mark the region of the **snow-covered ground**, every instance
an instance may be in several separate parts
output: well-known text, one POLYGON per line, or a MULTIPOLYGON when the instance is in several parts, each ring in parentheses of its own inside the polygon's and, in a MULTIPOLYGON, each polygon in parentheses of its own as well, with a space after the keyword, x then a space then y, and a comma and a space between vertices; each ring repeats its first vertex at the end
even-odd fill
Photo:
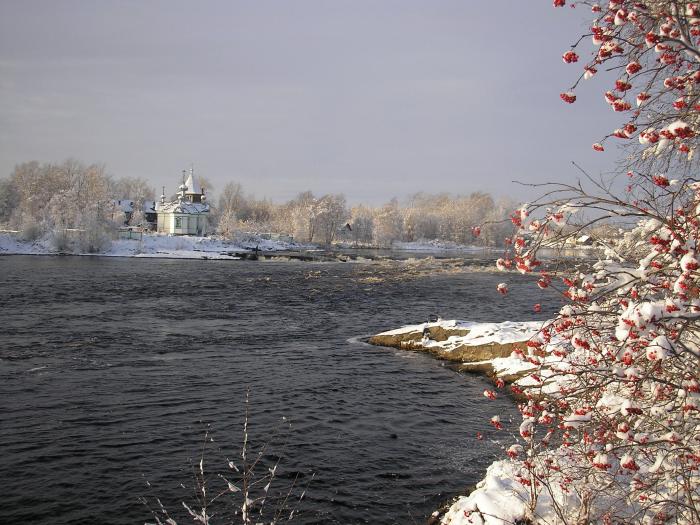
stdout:
MULTIPOLYGON (((229 241, 215 238, 187 236, 173 236, 153 234, 144 234, 142 239, 138 240, 117 239, 113 241, 109 249, 96 255, 124 257, 148 257, 202 259, 236 259, 232 252, 247 252, 257 248, 263 252, 268 251, 297 250, 307 248, 307 246, 287 242, 251 237, 243 241, 229 241)), ((59 253, 52 244, 50 237, 44 237, 35 241, 23 241, 15 233, 0 233, 0 255, 19 254, 44 255, 59 253)))
MULTIPOLYGON (((534 511, 529 508, 530 495, 527 487, 517 481, 522 465, 518 462, 506 459, 491 463, 483 480, 478 483, 475 490, 468 496, 458 498, 442 518, 441 525, 512 525, 518 523, 531 523, 535 517, 537 524, 560 524, 561 522, 555 511, 551 496, 544 491, 539 496, 534 511)), ((574 497, 557 491, 556 497, 561 502, 570 500, 572 507, 578 503, 574 497)))
POLYGON ((14 233, 2 232, 4 233, 0 233, 0 255, 9 254, 37 254, 54 253, 50 251, 50 243, 46 240, 40 240, 32 242, 27 242, 23 241, 14 233))

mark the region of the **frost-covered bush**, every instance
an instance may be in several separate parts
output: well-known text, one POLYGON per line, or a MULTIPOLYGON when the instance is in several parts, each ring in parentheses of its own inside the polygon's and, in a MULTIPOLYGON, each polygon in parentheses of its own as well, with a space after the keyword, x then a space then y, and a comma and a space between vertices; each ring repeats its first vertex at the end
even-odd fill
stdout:
POLYGON ((23 241, 28 242, 33 242, 38 240, 43 234, 43 229, 39 223, 32 221, 28 221, 22 225, 20 233, 20 237, 23 241))
POLYGON ((74 248, 72 240, 66 231, 62 229, 54 229, 51 234, 50 238, 50 242, 52 247, 55 251, 62 252, 72 252, 74 248))
POLYGON ((235 238, 239 228, 239 220, 234 211, 229 209, 221 213, 217 226, 216 232, 224 238, 231 240, 235 238))
POLYGON ((102 253, 110 249, 112 242, 112 233, 106 225, 92 223, 88 223, 79 233, 77 243, 77 248, 80 253, 102 253))
MULTIPOLYGON (((698 523, 700 491, 700 278, 696 241, 699 236, 700 186, 691 182, 675 191, 673 195, 658 196, 658 202, 673 200, 675 213, 659 217, 650 213, 633 231, 646 245, 646 255, 637 260, 605 258, 584 271, 566 272, 556 275, 540 270, 538 286, 557 288, 570 302, 529 343, 523 358, 539 367, 530 376, 525 401, 519 407, 524 418, 519 430, 525 446, 522 452, 516 449, 512 456, 520 458, 518 481, 529 490, 532 511, 543 494, 550 500, 562 522, 621 520, 627 523, 698 523)), ((524 273, 536 271, 539 240, 527 246, 517 234, 511 258, 501 260, 501 265, 513 265, 524 273)), ((539 220, 527 218, 520 222, 521 233, 535 223, 542 233, 553 226, 555 212, 539 220)))

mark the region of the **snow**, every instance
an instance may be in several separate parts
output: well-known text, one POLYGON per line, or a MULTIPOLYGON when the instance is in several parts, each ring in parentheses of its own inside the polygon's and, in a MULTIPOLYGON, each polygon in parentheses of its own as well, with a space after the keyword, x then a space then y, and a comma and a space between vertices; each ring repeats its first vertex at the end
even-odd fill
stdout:
POLYGON ((514 343, 525 339, 535 334, 542 326, 542 322, 538 321, 528 322, 508 322, 498 323, 473 323, 470 333, 462 339, 462 343, 473 345, 480 345, 493 343, 502 344, 514 343))
MULTIPOLYGON (((113 201, 116 208, 120 209, 123 213, 129 213, 133 212, 134 201, 130 199, 119 199, 113 201)), ((145 200, 143 203, 142 210, 146 213, 155 213, 155 201, 149 200, 145 200)))
MULTIPOLYGON (((247 252, 257 247, 261 252, 286 250, 303 248, 303 246, 285 241, 264 239, 252 236, 244 241, 231 241, 208 237, 184 236, 174 236, 144 233, 142 239, 138 240, 117 239, 113 241, 111 246, 107 251, 98 254, 103 256, 126 257, 202 259, 236 259, 230 252, 247 252)), ((0 255, 47 255, 59 253, 52 246, 51 240, 48 236, 31 242, 21 240, 16 233, 0 233, 0 255)))
POLYGON ((205 203, 194 203, 183 200, 178 200, 176 201, 163 203, 159 203, 155 206, 158 212, 193 214, 192 215, 207 213, 209 212, 209 205, 205 203))
POLYGON ((377 335, 400 335, 417 331, 422 331, 427 327, 437 327, 437 326, 445 328, 464 328, 469 329, 473 323, 462 321, 451 320, 447 321, 440 320, 436 322, 411 325, 406 325, 397 329, 383 332, 377 335))
POLYGON ((187 186, 186 194, 196 194, 201 195, 202 191, 193 174, 193 170, 190 170, 188 177, 184 184, 187 186))
MULTIPOLYGON (((576 523, 581 502, 576 492, 557 484, 552 485, 552 491, 540 490, 534 509, 530 507, 530 475, 526 467, 523 446, 513 445, 507 450, 511 458, 497 461, 491 464, 486 473, 484 478, 468 496, 459 497, 441 518, 440 525, 512 525, 516 523, 533 523, 555 525, 567 523, 576 523), (557 507, 562 514, 558 516, 557 507)), ((613 508, 622 516, 632 517, 640 509, 635 502, 621 501, 612 493, 607 496, 600 494, 603 507, 592 511, 590 523, 604 523, 602 516, 608 508, 613 508)), ((605 451, 600 450, 593 459, 593 464, 601 470, 608 470, 619 463, 628 468, 639 469, 631 455, 626 454, 618 461, 605 451)), ((566 452, 559 450, 551 452, 548 460, 566 470, 571 464, 566 452)), ((665 456, 661 454, 654 458, 656 462, 640 469, 646 472, 652 472, 664 466, 665 456)), ((667 435, 667 441, 671 441, 678 436, 667 435)), ((627 523, 637 522, 631 519, 627 523)))
MULTIPOLYGON (((504 460, 493 462, 488 469, 484 479, 478 483, 475 490, 468 496, 459 498, 451 507, 441 520, 441 525, 510 525, 531 516, 527 503, 529 499, 528 487, 518 482, 518 477, 522 475, 519 462, 504 460)), ((548 495, 542 492, 539 499, 534 513, 542 523, 557 523, 557 518, 548 495)))
POLYGON ((120 199, 114 201, 115 206, 121 210, 122 212, 127 213, 133 212, 134 201, 127 199, 120 199))
POLYGON ((32 242, 27 242, 23 241, 19 238, 17 233, 0 233, 0 255, 11 254, 47 254, 52 253, 49 241, 45 239, 32 242))
POLYGON ((497 461, 490 466, 484 479, 477 485, 477 489, 468 497, 460 498, 450 509, 443 519, 441 524, 448 525, 453 525, 471 522, 475 525, 502 525, 511 524, 524 516, 524 500, 526 496, 522 487, 518 487, 515 480, 516 474, 513 464, 505 461, 497 461))
POLYGON ((531 363, 518 357, 509 357, 505 358, 497 358, 491 361, 492 366, 497 376, 510 375, 519 375, 525 372, 536 369, 537 367, 531 363))
POLYGON ((488 323, 457 320, 440 320, 436 322, 408 325, 394 330, 383 332, 377 335, 400 335, 417 331, 422 332, 425 328, 438 327, 445 329, 468 329, 469 333, 463 336, 451 336, 448 340, 440 342, 430 341, 429 345, 438 346, 449 346, 466 345, 470 346, 492 344, 505 344, 523 341, 536 334, 542 326, 542 321, 488 323))

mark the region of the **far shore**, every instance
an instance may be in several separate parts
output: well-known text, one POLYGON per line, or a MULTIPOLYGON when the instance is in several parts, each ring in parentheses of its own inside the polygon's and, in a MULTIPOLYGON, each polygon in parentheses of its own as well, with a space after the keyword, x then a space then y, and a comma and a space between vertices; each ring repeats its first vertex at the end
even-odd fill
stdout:
POLYGON ((482 247, 466 246, 431 241, 411 243, 397 243, 389 248, 364 246, 357 246, 350 243, 338 243, 328 247, 311 244, 267 239, 251 235, 239 240, 230 240, 214 237, 177 236, 146 234, 137 239, 117 239, 112 241, 105 250, 93 252, 82 252, 77 249, 58 249, 48 235, 34 240, 23 240, 18 232, 0 231, 0 255, 82 256, 125 257, 211 260, 293 260, 313 262, 348 262, 369 259, 386 258, 388 254, 414 254, 420 256, 445 254, 482 253, 491 249, 482 247))
MULTIPOLYGON (((19 232, 0 231, 0 256, 14 255, 119 257, 208 260, 278 260, 312 262, 358 262, 388 259, 407 259, 417 257, 451 258, 492 256, 494 260, 503 252, 501 248, 464 245, 439 241, 396 242, 387 247, 360 245, 349 242, 339 242, 327 247, 313 244, 266 239, 252 235, 236 240, 229 240, 217 237, 173 236, 157 234, 145 234, 139 239, 117 239, 112 241, 104 251, 84 252, 77 250, 57 249, 48 235, 32 241, 21 239, 19 232)), ((590 255, 590 250, 568 250, 563 255, 576 258, 590 255)))

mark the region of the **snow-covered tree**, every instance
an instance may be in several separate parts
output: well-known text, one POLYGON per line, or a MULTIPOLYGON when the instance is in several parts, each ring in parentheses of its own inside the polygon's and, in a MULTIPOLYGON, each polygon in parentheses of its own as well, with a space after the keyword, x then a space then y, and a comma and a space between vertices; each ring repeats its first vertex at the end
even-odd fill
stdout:
POLYGON ((15 186, 10 180, 0 179, 0 224, 5 224, 9 221, 18 203, 18 195, 15 186))
POLYGON ((99 251, 110 243, 111 220, 113 207, 111 187, 112 183, 103 166, 95 165, 87 166, 75 160, 69 160, 59 164, 40 164, 36 162, 29 162, 17 166, 9 179, 16 201, 9 221, 24 232, 24 237, 32 240, 48 233, 69 229, 80 230, 81 251, 99 251))
MULTIPOLYGON (((700 105, 697 100, 700 81, 700 12, 698 3, 671 0, 639 2, 612 0, 608 2, 576 2, 594 12, 589 36, 596 47, 579 80, 588 79, 604 68, 620 73, 615 85, 603 90, 608 105, 625 117, 620 128, 607 134, 593 149, 602 150, 604 141, 636 139, 625 148, 624 170, 618 175, 630 179, 625 191, 612 181, 587 177, 577 184, 546 184, 543 197, 518 209, 511 217, 517 231, 498 267, 538 275, 537 286, 558 290, 568 302, 517 355, 534 367, 530 375, 516 390, 526 398, 519 407, 523 417, 520 432, 523 443, 508 450, 516 466, 516 478, 529 494, 526 517, 536 523, 544 501, 560 523, 700 524, 700 264, 697 253, 700 230, 700 185, 694 175, 694 156, 700 124, 700 105), (613 220, 631 222, 634 226, 616 243, 607 247, 597 264, 557 273, 542 269, 538 250, 553 239, 565 240, 583 227, 613 220)), ((578 42, 562 56, 566 63, 579 62, 578 42)), ((576 101, 573 88, 560 96, 566 103, 576 101)), ((565 6, 565 0, 554 0, 555 7, 565 6)))
POLYGON ((307 242, 312 242, 316 233, 316 219, 317 205, 318 201, 312 191, 306 191, 297 195, 297 197, 288 203, 285 208, 285 218, 294 236, 307 242))
POLYGON ((134 226, 144 225, 145 221, 144 206, 146 201, 155 201, 155 191, 145 179, 137 177, 123 177, 112 181, 111 182, 110 194, 114 200, 128 200, 134 203, 131 207, 132 211, 128 213, 126 219, 129 225, 134 226))
POLYGON ((349 216, 344 195, 328 194, 318 200, 315 219, 317 224, 316 229, 323 242, 326 246, 330 246, 341 228, 344 226, 349 216))
POLYGON ((351 236, 355 245, 361 244, 371 244, 373 239, 374 231, 374 215, 372 209, 366 206, 360 205, 352 208, 350 222, 352 230, 351 236))
POLYGON ((402 214, 399 205, 398 200, 394 198, 388 203, 376 211, 374 218, 374 242, 379 246, 391 246, 392 242, 402 238, 403 224, 402 214))
MULTIPOLYGON (((607 142, 616 141, 627 145, 628 155, 625 160, 633 169, 649 173, 653 170, 665 171, 672 168, 680 173, 688 173, 694 166, 695 130, 698 125, 700 82, 698 39, 700 35, 700 3, 687 1, 653 0, 645 2, 619 1, 614 0, 609 2, 575 2, 571 5, 590 8, 594 16, 588 33, 583 35, 562 56, 564 62, 572 64, 583 61, 577 52, 580 45, 590 39, 596 48, 583 66, 581 74, 571 88, 560 95, 563 101, 573 103, 576 99, 575 91, 580 82, 595 78, 599 71, 616 73, 614 80, 606 77, 602 96, 612 111, 619 113, 621 117, 619 128, 607 131, 592 147, 601 152, 607 142)), ((562 6, 566 3, 557 1, 556 6, 562 6)))
POLYGON ((238 218, 234 210, 230 209, 218 212, 217 228, 216 230, 218 234, 228 239, 233 239, 239 229, 239 223, 238 218))
POLYGON ((515 206, 512 199, 502 198, 497 201, 488 209, 483 210, 484 214, 484 222, 478 232, 468 232, 474 237, 478 237, 486 246, 503 246, 505 240, 511 236, 512 232, 511 222, 507 219, 515 206))

